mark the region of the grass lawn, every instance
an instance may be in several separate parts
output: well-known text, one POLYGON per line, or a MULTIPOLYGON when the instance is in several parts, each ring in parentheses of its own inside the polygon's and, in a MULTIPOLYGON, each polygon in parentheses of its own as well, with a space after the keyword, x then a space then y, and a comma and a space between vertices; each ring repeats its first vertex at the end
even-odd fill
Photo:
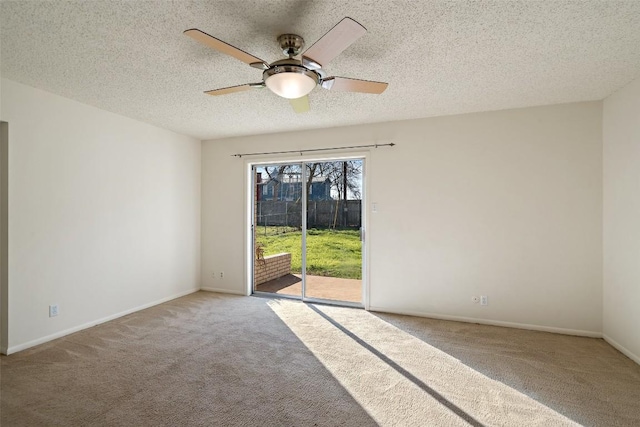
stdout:
MULTIPOLYGON (((310 229, 307 233, 307 273, 313 275, 355 279, 361 279, 361 246, 359 230, 344 230, 310 229)), ((288 252, 292 254, 292 273, 301 273, 301 251, 302 233, 298 229, 287 227, 265 227, 257 227, 256 242, 263 246, 265 256, 288 252)))

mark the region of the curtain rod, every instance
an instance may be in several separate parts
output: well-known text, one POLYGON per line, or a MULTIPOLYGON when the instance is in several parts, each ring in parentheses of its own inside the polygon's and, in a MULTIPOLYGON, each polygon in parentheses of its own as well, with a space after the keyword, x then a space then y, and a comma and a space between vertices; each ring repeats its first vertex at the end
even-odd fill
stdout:
POLYGON ((262 152, 252 153, 234 154, 231 156, 241 158, 244 156, 268 155, 275 154, 283 154, 300 153, 300 155, 307 152, 315 152, 337 150, 349 149, 360 148, 377 148, 381 147, 386 146, 392 147, 396 145, 395 143, 387 143, 383 144, 373 144, 367 145, 349 146, 326 148, 309 149, 295 150, 284 151, 262 152))

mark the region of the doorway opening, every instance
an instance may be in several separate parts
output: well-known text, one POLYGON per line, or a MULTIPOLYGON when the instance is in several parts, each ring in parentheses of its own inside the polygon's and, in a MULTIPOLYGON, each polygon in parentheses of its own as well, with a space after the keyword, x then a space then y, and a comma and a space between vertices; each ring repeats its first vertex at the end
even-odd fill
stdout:
POLYGON ((350 158, 288 163, 255 164, 251 166, 252 186, 252 219, 251 230, 253 250, 252 275, 252 292, 259 294, 265 293, 310 301, 328 302, 361 307, 364 301, 363 260, 364 223, 363 218, 364 171, 365 163, 364 158, 350 158))

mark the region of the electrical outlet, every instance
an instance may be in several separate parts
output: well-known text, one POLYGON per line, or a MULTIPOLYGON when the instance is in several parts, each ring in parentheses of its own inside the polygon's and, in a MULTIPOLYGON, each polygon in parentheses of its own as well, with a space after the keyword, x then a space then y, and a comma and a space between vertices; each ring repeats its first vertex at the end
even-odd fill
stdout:
POLYGON ((53 317, 57 316, 59 312, 59 308, 57 304, 54 304, 49 306, 49 317, 53 317))
POLYGON ((484 296, 484 295, 480 297, 480 304, 482 305, 486 305, 484 306, 488 305, 488 296, 484 296))
POLYGON ((472 296, 472 302, 476 304, 480 302, 480 298, 477 296, 472 296))
POLYGON ((222 271, 221 270, 219 278, 220 277, 222 280, 224 277, 224 272, 222 271))

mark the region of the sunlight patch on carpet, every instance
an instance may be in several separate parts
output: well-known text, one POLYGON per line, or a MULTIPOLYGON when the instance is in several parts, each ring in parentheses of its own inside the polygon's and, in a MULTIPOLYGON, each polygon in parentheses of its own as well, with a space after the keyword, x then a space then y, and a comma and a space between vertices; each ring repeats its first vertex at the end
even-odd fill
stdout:
POLYGON ((530 397, 469 367, 457 359, 363 310, 318 305, 314 306, 286 300, 271 300, 268 305, 366 411, 381 425, 536 425, 577 426, 574 422, 530 397))

